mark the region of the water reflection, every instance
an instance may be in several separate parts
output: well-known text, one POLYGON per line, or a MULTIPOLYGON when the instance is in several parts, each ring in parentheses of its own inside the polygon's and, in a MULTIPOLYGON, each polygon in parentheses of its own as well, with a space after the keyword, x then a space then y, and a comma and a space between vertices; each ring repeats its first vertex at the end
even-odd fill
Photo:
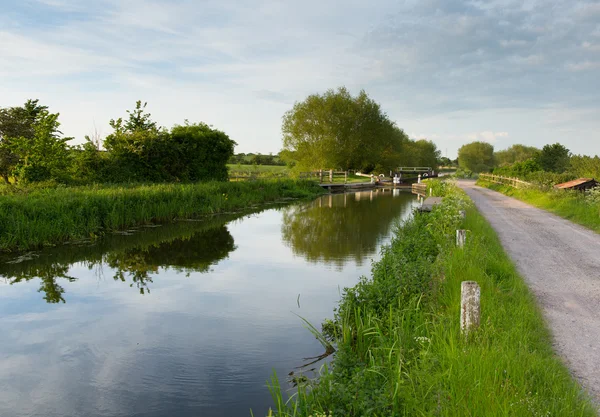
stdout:
POLYGON ((227 216, 199 221, 184 221, 160 227, 144 228, 106 237, 93 245, 89 242, 59 247, 37 253, 30 253, 15 259, 0 259, 0 276, 4 277, 10 285, 39 278, 41 280, 39 292, 44 293, 43 299, 50 303, 65 303, 63 282, 73 282, 78 279, 67 274, 74 264, 81 263, 100 277, 104 277, 104 266, 112 269, 112 278, 116 281, 127 283, 141 294, 149 293, 153 278, 161 269, 171 269, 180 273, 207 272, 212 265, 225 258, 235 249, 234 240, 225 224, 237 218, 232 216, 227 216))
POLYGON ((214 218, 200 222, 181 222, 156 228, 140 228, 136 232, 110 236, 96 242, 82 242, 0 260, 0 276, 15 285, 0 285, 0 416, 93 417, 147 416, 222 417, 255 415, 266 415, 273 402, 265 385, 275 368, 281 380, 305 358, 324 353, 321 344, 306 330, 294 312, 316 324, 331 316, 341 288, 354 285, 359 277, 370 272, 368 261, 361 266, 354 261, 377 256, 378 243, 386 243, 393 220, 408 214, 414 201, 410 195, 398 194, 394 199, 388 190, 383 196, 381 192, 326 196, 314 202, 265 211, 242 219, 238 216, 214 218), (357 215, 330 212, 343 209, 358 211, 357 215), (297 234, 302 231, 303 226, 309 235, 305 243, 297 234), (327 241, 312 229, 329 231, 327 241), (307 250, 314 258, 328 261, 305 261, 307 250), (330 230, 335 222, 343 231, 330 230))
POLYGON ((414 196, 409 193, 403 193, 398 190, 387 190, 380 189, 350 194, 325 195, 306 205, 292 206, 284 209, 282 231, 282 237, 285 243, 292 248, 294 254, 304 257, 308 261, 314 263, 326 263, 340 268, 351 258, 360 266, 375 253, 383 238, 388 235, 394 221, 406 216, 411 212, 414 196))

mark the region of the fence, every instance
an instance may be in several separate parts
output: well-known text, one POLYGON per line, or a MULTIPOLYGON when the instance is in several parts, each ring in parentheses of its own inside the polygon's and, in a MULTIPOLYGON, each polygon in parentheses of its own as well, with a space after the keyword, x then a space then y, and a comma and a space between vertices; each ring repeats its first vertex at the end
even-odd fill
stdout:
POLYGON ((329 180, 329 183, 334 183, 336 177, 341 179, 342 178, 344 179, 344 183, 347 183, 348 179, 348 171, 321 170, 317 171, 307 172, 302 172, 298 175, 300 179, 308 179, 315 178, 319 180, 319 183, 323 183, 325 179, 329 180))
POLYGON ((490 174, 485 174, 481 173, 483 174, 479 174, 479 178, 492 182, 500 184, 507 185, 517 188, 529 187, 533 185, 528 182, 523 181, 516 178, 506 177, 490 174))

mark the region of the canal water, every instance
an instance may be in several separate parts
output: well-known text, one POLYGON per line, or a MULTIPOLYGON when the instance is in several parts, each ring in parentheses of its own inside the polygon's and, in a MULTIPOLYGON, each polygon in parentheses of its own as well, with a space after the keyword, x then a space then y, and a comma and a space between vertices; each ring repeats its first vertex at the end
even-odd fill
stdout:
POLYGON ((389 242, 395 222, 409 216, 416 201, 413 194, 379 190, 348 194, 323 196, 311 202, 270 208, 256 213, 140 228, 113 235, 94 243, 83 241, 51 249, 0 259, 0 416, 68 417, 73 416, 215 417, 236 416, 265 416, 271 402, 266 384, 275 370, 287 390, 286 376, 306 358, 323 354, 323 347, 303 326, 298 314, 319 327, 322 320, 330 317, 344 287, 353 286, 361 275, 368 275, 382 245, 389 242))

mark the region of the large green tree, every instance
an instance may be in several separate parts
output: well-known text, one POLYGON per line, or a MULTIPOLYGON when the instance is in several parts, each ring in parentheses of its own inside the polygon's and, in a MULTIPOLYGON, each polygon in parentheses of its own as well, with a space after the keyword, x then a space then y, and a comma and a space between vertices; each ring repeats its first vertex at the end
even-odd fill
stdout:
POLYGON ((488 172, 492 170, 494 166, 494 146, 485 142, 476 141, 462 146, 458 152, 458 159, 459 167, 463 169, 467 169, 474 172, 488 172))
POLYGON ((299 169, 305 170, 323 168, 356 169, 372 169, 377 166, 387 169, 397 165, 403 141, 408 141, 406 135, 391 122, 376 102, 369 97, 365 91, 361 91, 356 97, 352 96, 346 88, 342 87, 335 90, 329 90, 323 94, 314 94, 307 97, 304 101, 296 103, 293 108, 284 115, 282 128, 283 134, 283 145, 282 158, 288 161, 292 160, 299 169))
POLYGON ((565 172, 569 166, 570 162, 570 151, 566 147, 559 143, 556 143, 551 145, 545 145, 537 158, 537 161, 544 171, 550 172, 561 173, 565 172))

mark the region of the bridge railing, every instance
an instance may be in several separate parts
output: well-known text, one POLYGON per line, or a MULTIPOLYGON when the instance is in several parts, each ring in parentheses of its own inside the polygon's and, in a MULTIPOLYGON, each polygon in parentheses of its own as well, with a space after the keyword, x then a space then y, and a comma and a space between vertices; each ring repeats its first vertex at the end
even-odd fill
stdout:
POLYGON ((429 167, 399 167, 398 170, 400 172, 428 172, 433 171, 433 168, 429 167))
POLYGON ((478 177, 487 181, 499 184, 508 185, 517 188, 522 188, 529 187, 533 186, 533 184, 521 180, 517 178, 507 177, 491 174, 480 173, 478 177))

